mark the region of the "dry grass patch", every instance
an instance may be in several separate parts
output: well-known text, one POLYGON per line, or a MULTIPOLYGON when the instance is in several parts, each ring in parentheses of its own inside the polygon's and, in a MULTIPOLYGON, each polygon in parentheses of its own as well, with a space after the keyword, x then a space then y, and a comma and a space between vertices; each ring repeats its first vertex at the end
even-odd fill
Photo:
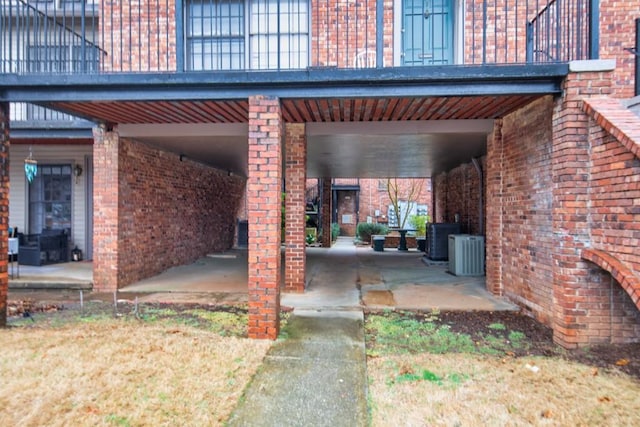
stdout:
POLYGON ((408 426, 439 425, 455 426, 494 425, 498 426, 537 425, 607 425, 626 426, 637 425, 640 411, 640 383, 623 374, 612 372, 604 373, 595 368, 554 358, 498 358, 491 356, 464 354, 451 354, 439 355, 423 353, 419 354, 391 355, 370 359, 368 363, 369 387, 372 411, 372 425, 377 426, 399 425, 408 426))
POLYGON ((267 342, 220 336, 215 333, 183 325, 149 324, 133 321, 101 319, 90 323, 65 325, 60 328, 13 328, 0 331, 0 376, 3 382, 0 392, 0 425, 40 426, 151 425, 221 425, 227 418, 271 345, 267 342))

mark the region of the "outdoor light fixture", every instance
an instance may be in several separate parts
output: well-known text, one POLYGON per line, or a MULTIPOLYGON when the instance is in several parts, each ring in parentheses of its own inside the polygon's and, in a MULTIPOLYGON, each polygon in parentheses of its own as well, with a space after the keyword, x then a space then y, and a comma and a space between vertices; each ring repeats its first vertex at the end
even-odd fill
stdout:
POLYGON ((79 164, 76 164, 74 167, 73 172, 75 179, 76 184, 78 184, 78 178, 82 175, 83 169, 79 164))

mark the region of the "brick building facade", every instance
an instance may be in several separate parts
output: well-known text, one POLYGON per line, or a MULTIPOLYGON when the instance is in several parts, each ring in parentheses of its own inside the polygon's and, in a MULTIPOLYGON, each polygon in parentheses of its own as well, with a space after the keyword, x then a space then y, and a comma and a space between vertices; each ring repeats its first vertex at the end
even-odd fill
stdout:
MULTIPOLYGON (((304 185, 313 155, 330 155, 367 133, 361 127, 324 151, 313 151, 326 142, 309 131, 310 124, 401 123, 393 149, 376 151, 366 160, 398 160, 409 176, 431 177, 432 194, 423 199, 436 223, 458 218, 466 232, 486 235, 486 288, 513 301, 542 322, 553 327, 555 340, 566 347, 640 340, 640 256, 638 252, 640 180, 638 119, 617 100, 632 96, 634 57, 623 48, 632 46, 637 1, 600 1, 600 61, 573 61, 588 44, 558 39, 543 52, 536 44, 529 50, 527 24, 546 11, 529 2, 449 2, 438 16, 424 11, 424 18, 456 29, 446 33, 447 53, 421 46, 420 64, 409 64, 409 50, 404 43, 401 2, 354 3, 345 0, 311 1, 305 14, 310 29, 297 35, 308 48, 293 67, 262 66, 260 60, 275 55, 278 63, 292 59, 254 49, 248 38, 270 35, 240 31, 247 50, 237 57, 243 67, 197 70, 187 63, 200 34, 188 26, 188 2, 144 0, 135 8, 125 2, 101 2, 99 32, 93 34, 103 50, 98 76, 47 76, 47 82, 7 70, 0 100, 0 135, 5 157, 9 148, 9 102, 37 102, 100 122, 94 131, 94 281, 96 290, 112 291, 172 266, 189 262, 208 252, 232 247, 238 218, 248 220, 249 336, 274 339, 278 334, 281 273, 281 198, 284 187, 286 210, 284 290, 304 292, 305 275, 304 238, 304 185), (222 169, 182 158, 179 135, 171 149, 154 146, 134 137, 120 137, 119 125, 223 125, 246 124, 246 180, 222 169), (410 125, 426 121, 440 137, 472 123, 490 124, 482 133, 484 152, 462 156, 463 138, 433 155, 445 158, 455 151, 457 164, 428 172, 408 147, 403 159, 400 143, 420 133, 410 125), (354 71, 360 52, 374 50, 376 61, 354 71), (553 54, 555 68, 525 64, 553 54)), ((333 213, 354 209, 360 222, 389 206, 377 178, 360 182, 356 200, 333 207, 331 173, 315 172, 324 178, 321 192, 322 228, 328 231, 333 213)), ((0 263, 0 312, 6 305, 7 276, 6 263, 0 263)), ((5 210, 8 198, 8 167, 3 166, 0 204, 5 210)), ((213 146, 224 141, 217 128, 201 146, 213 146)), ((0 234, 7 236, 7 212, 1 211, 0 234)), ((329 233, 323 233, 323 245, 330 246, 329 233)))

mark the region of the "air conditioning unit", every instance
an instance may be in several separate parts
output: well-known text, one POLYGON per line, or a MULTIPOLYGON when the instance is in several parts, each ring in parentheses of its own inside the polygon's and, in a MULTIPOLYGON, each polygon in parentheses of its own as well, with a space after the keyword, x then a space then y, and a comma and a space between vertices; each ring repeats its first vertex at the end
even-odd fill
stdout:
POLYGON ((432 260, 439 260, 446 261, 448 258, 448 238, 450 234, 460 234, 460 224, 456 223, 433 223, 429 225, 427 232, 427 238, 426 247, 427 257, 432 260))
POLYGON ((456 276, 480 276, 484 275, 485 250, 483 236, 477 236, 460 234, 458 235, 450 235, 448 243, 449 261, 449 271, 456 276))

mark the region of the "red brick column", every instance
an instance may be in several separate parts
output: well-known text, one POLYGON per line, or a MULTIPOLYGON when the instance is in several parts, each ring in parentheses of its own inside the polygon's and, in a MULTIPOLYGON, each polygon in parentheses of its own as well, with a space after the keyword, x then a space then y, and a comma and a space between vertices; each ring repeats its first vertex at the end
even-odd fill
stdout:
POLYGON ((486 270, 486 289, 495 295, 503 295, 502 270, 502 250, 503 246, 502 231, 503 199, 503 182, 502 178, 503 158, 502 120, 495 120, 493 133, 488 136, 487 143, 487 156, 485 176, 486 186, 486 270))
POLYGON ((597 329, 600 302, 598 287, 590 278, 589 266, 581 258, 582 249, 590 246, 589 205, 589 182, 591 171, 590 147, 588 138, 589 118, 582 110, 582 99, 586 97, 611 94, 612 71, 570 72, 563 84, 563 97, 556 102, 553 119, 552 173, 553 177, 553 227, 555 239, 553 257, 554 341, 568 349, 602 340, 597 329))
POLYGON ((103 292, 112 292, 118 289, 119 281, 119 247, 120 243, 119 232, 119 151, 120 141, 118 133, 102 126, 94 128, 93 132, 94 138, 94 234, 93 238, 94 252, 93 269, 94 291, 103 292))
POLYGON ((0 254, 4 254, 0 258, 0 327, 6 326, 7 314, 8 284, 8 274, 7 270, 8 264, 8 231, 9 209, 9 148, 10 144, 9 133, 9 103, 5 102, 0 102, 0 157, 2 165, 0 172, 0 254))
POLYGON ((330 248, 332 243, 331 234, 332 206, 332 191, 331 178, 322 178, 322 198, 321 202, 322 216, 322 246, 326 248, 330 248))
POLYGON ((281 240, 281 220, 282 160, 281 154, 282 120, 279 98, 263 96, 249 97, 249 149, 247 189, 248 193, 248 218, 250 234, 248 244, 249 338, 268 339, 276 339, 279 331, 281 260, 280 250, 281 240))
POLYGON ((289 292, 303 292, 305 287, 305 202, 306 164, 306 142, 305 125, 289 123, 285 125, 286 140, 285 155, 286 161, 285 165, 286 193, 285 201, 286 205, 285 210, 286 215, 285 222, 285 290, 289 292))

